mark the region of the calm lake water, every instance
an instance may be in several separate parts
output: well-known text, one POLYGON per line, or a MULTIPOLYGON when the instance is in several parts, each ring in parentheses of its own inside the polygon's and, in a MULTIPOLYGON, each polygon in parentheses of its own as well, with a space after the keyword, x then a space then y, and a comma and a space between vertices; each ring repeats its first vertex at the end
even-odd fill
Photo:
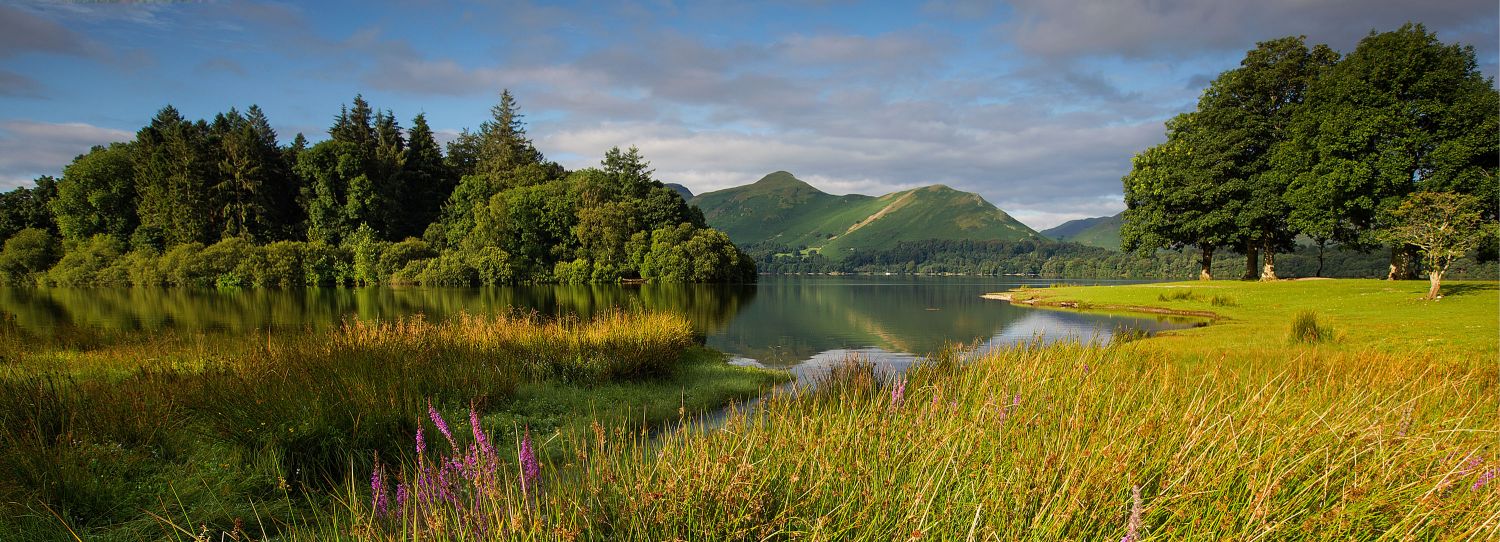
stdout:
POLYGON ((981 294, 1027 285, 1038 287, 1057 282, 1101 283, 1097 281, 1037 281, 1006 277, 820 277, 762 277, 761 284, 749 286, 674 285, 618 285, 473 288, 261 289, 230 291, 173 289, 0 289, 0 333, 20 333, 25 339, 45 340, 54 334, 82 329, 121 332, 168 330, 211 333, 243 333, 327 327, 349 317, 391 319, 419 313, 433 320, 463 312, 486 313, 519 308, 550 314, 588 314, 617 307, 674 311, 689 317, 711 348, 727 352, 738 362, 788 369, 803 376, 855 352, 891 369, 900 369, 948 344, 977 345, 980 349, 1033 340, 1107 341, 1120 328, 1150 332, 1191 326, 1190 320, 1112 315, 1031 309, 979 298, 981 294))

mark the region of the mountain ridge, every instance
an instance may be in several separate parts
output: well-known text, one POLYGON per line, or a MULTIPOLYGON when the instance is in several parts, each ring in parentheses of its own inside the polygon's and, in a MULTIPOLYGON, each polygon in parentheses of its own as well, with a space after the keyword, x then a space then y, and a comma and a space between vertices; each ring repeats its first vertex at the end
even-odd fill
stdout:
POLYGON ((1111 216, 1080 219, 1069 221, 1052 228, 1039 232, 1042 236, 1058 241, 1072 242, 1117 251, 1121 250, 1120 229, 1123 224, 1123 212, 1111 216))
POLYGON ((750 184, 701 194, 689 201, 699 207, 710 224, 729 235, 736 243, 750 245, 770 243, 798 250, 816 251, 834 259, 856 250, 893 248, 897 242, 933 239, 1012 240, 1037 236, 1036 232, 977 195, 937 184, 875 196, 856 194, 830 195, 784 171, 775 171, 750 184))

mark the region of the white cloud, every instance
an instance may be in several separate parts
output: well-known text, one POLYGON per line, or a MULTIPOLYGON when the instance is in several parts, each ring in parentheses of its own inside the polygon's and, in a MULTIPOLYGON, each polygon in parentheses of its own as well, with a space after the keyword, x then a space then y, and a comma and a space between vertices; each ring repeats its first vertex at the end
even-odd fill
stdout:
POLYGON ((0 121, 0 189, 10 189, 30 182, 40 175, 60 176, 62 166, 71 162, 74 157, 88 151, 92 146, 133 139, 134 133, 82 123, 48 123, 20 120, 0 121))

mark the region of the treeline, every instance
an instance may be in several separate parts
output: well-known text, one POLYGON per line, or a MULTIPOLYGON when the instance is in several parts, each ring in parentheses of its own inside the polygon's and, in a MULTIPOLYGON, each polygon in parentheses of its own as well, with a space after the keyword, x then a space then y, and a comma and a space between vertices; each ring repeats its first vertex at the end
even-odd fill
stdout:
POLYGON ((1245 255, 1244 278, 1275 279, 1278 273, 1277 256, 1294 250, 1299 235, 1318 247, 1338 246, 1356 251, 1389 248, 1388 278, 1414 278, 1419 268, 1427 268, 1435 292, 1443 271, 1476 249, 1493 259, 1493 228, 1500 210, 1500 94, 1478 70, 1473 47, 1442 44, 1421 25, 1408 24, 1396 31, 1370 34, 1345 57, 1322 44, 1308 47, 1301 36, 1263 42, 1247 53, 1240 67, 1223 73, 1205 89, 1195 109, 1167 122, 1167 142, 1139 153, 1123 182, 1126 203, 1123 248, 1149 254, 1162 249, 1196 249, 1201 279, 1222 274, 1214 253, 1229 250, 1245 255))
MULTIPOLYGON (((856 251, 839 260, 833 260, 817 254, 800 255, 789 247, 770 245, 754 245, 745 247, 760 264, 762 272, 782 274, 847 273, 1018 275, 1049 278, 1148 279, 1185 279, 1194 277, 1199 270, 1196 254, 1188 250, 1161 250, 1148 253, 1124 253, 1073 243, 1033 240, 1006 241, 929 240, 899 243, 889 250, 856 251)), ((1299 244, 1279 261, 1284 276, 1303 277, 1320 276, 1358 278, 1381 278, 1385 277, 1387 256, 1367 251, 1299 244)), ((1461 259, 1453 265, 1452 275, 1457 278, 1494 280, 1500 277, 1500 268, 1479 263, 1473 257, 1461 259)), ((1227 275, 1236 272, 1241 262, 1221 259, 1214 262, 1212 274, 1227 275)))
POLYGON ((531 143, 513 97, 507 90, 477 131, 465 130, 443 150, 421 113, 404 129, 390 110, 376 110, 359 95, 337 115, 326 140, 310 146, 301 133, 284 146, 259 107, 221 113, 211 121, 190 121, 169 105, 130 141, 95 147, 64 168, 61 179, 39 178, 35 185, 0 194, 0 273, 7 281, 56 285, 120 285, 271 286, 390 283, 444 285, 610 282, 631 278, 672 282, 753 282, 755 264, 720 232, 708 228, 701 213, 660 182, 636 148, 608 150, 600 166, 570 172, 546 158, 531 143))

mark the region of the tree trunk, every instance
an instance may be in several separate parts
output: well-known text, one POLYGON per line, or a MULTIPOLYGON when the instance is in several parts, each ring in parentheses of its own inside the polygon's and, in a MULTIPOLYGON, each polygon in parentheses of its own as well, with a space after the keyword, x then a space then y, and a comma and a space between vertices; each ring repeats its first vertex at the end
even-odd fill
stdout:
POLYGON ((1261 253, 1263 264, 1262 270, 1260 276, 1260 281, 1275 281, 1277 278, 1275 273, 1274 248, 1269 240, 1263 242, 1261 253))
POLYGON ((1387 280, 1411 280, 1415 279, 1417 275, 1416 264, 1417 259, 1414 251, 1411 247, 1401 246, 1393 246, 1391 249, 1391 257, 1389 270, 1387 280))
POLYGON ((1245 256, 1246 254, 1246 268, 1241 280, 1255 280, 1259 278, 1259 261, 1258 252, 1253 241, 1246 241, 1245 256))
POLYGON ((1426 298, 1426 299, 1431 300, 1437 299, 1440 289, 1440 283, 1443 272, 1438 270, 1429 270, 1430 288, 1426 298))
POLYGON ((1325 251, 1327 240, 1318 240, 1318 266, 1314 276, 1318 277, 1322 277, 1322 273, 1324 269, 1325 255, 1325 251))
POLYGON ((1213 247, 1201 247, 1200 272, 1199 280, 1207 281, 1212 279, 1211 267, 1212 263, 1213 247))

